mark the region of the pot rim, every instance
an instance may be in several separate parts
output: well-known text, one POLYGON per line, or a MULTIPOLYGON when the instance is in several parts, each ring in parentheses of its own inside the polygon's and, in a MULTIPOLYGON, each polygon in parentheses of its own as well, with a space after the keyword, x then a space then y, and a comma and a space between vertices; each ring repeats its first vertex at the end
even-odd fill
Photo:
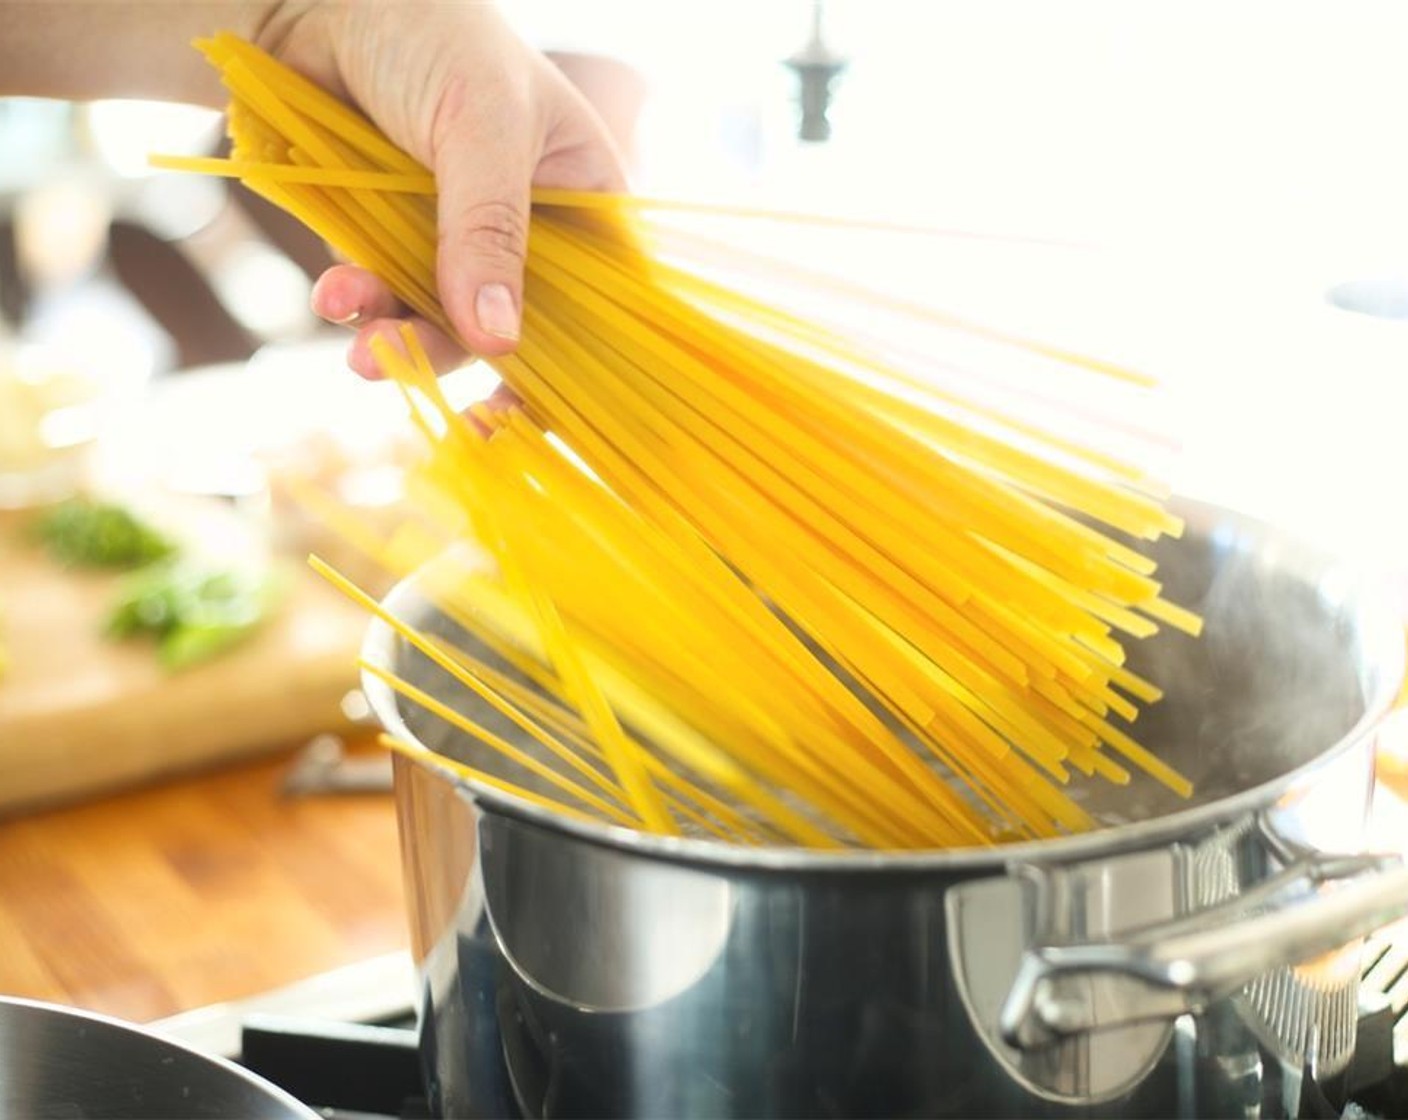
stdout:
MULTIPOLYGON (((1104 827, 1069 836, 979 847, 915 850, 856 849, 822 850, 786 846, 752 847, 711 839, 665 836, 607 824, 593 824, 569 819, 445 769, 436 772, 477 805, 581 840, 648 858, 755 871, 860 872, 875 871, 945 872, 1037 863, 1066 863, 1149 847, 1196 835, 1217 824, 1268 806, 1306 774, 1375 735, 1379 724, 1393 708, 1405 675, 1405 644, 1402 639, 1401 608, 1388 583, 1342 558, 1309 546, 1270 524, 1215 504, 1180 497, 1174 504, 1192 517, 1214 517, 1258 533, 1359 577, 1361 609, 1375 620, 1372 645, 1381 680, 1360 718, 1341 738, 1288 772, 1226 797, 1142 821, 1104 827)), ((362 687, 373 712, 388 734, 419 744, 401 716, 397 693, 379 677, 363 671, 362 687)), ((363 644, 362 659, 372 665, 391 667, 398 634, 380 618, 372 618, 363 644)), ((384 607, 394 614, 420 597, 417 590, 425 568, 399 581, 384 597, 384 607)), ((433 760, 420 764, 435 770, 433 760)))
POLYGON ((147 1026, 95 1011, 27 997, 0 994, 0 1015, 9 1009, 21 1017, 51 1017, 91 1031, 101 1031, 110 1036, 115 1032, 142 1039, 174 1055, 163 1061, 174 1061, 175 1054, 215 1077, 240 1083, 264 1097, 267 1105, 282 1108, 281 1116, 312 1120, 321 1115, 282 1087, 229 1059, 203 1051, 185 1041, 168 1036, 147 1026))

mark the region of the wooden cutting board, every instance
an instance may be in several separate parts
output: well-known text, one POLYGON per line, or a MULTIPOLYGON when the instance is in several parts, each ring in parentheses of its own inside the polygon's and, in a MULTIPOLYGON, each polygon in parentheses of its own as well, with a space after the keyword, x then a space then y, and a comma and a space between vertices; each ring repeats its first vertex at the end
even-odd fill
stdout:
MULTIPOLYGON (((0 681, 0 813, 70 800, 283 745, 322 731, 346 729, 340 701, 357 683, 355 657, 366 623, 365 616, 298 563, 287 561, 287 591, 276 614, 248 641, 211 662, 174 674, 162 670, 147 642, 111 642, 100 633, 120 577, 63 570, 22 537, 20 515, 0 514, 0 608, 11 665, 0 681)), ((200 519, 199 536, 222 552, 251 546, 257 530, 236 512, 213 502, 182 514, 200 519)))

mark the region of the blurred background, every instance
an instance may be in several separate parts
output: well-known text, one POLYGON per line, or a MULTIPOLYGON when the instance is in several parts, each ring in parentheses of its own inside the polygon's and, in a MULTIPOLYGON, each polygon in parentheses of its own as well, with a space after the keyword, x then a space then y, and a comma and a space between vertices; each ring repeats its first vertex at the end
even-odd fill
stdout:
MULTIPOLYGON (((810 229, 780 246, 993 324, 1080 346, 1163 377, 1161 403, 1184 441, 1176 485, 1278 520, 1401 573, 1408 570, 1408 520, 1395 509, 1401 378, 1408 362, 1408 151, 1400 126, 1408 101, 1408 8, 1396 3, 1277 4, 967 3, 920 0, 719 0, 708 5, 655 4, 638 0, 509 0, 504 7, 526 39, 548 51, 607 117, 641 193, 872 218, 948 230, 952 236, 832 238, 810 229)), ((357 561, 288 491, 307 481, 362 516, 394 507, 405 434, 394 394, 346 373, 343 335, 311 317, 307 296, 330 254, 297 224, 231 181, 149 170, 148 153, 211 154, 223 148, 221 116, 204 109, 134 101, 84 103, 0 100, 0 509, 51 502, 81 485, 141 506, 192 496, 237 508, 256 547, 295 558, 312 549, 357 561)), ((454 389, 467 401, 492 388, 491 372, 471 366, 454 389)), ((747 235, 780 239, 784 231, 760 225, 747 235)))
MULTIPOLYGON (((1285 340, 1304 366, 1306 329, 1328 331, 1335 370, 1396 345, 1405 332, 1325 314, 1330 307, 1373 314, 1379 324, 1408 316, 1408 157, 1400 123, 1408 97, 1408 11, 1395 2, 1284 4, 953 3, 924 0, 778 0, 665 6, 630 0, 512 0, 504 6, 528 39, 553 52, 605 112, 629 153, 640 192, 846 213, 1074 244, 1106 251, 1105 320, 1137 320, 1136 336, 1148 336, 1148 317, 1199 319, 1200 351, 1172 351, 1162 335, 1152 360, 1190 367, 1256 333, 1273 351, 1239 355, 1235 388, 1263 399, 1287 380, 1274 347, 1285 340)), ((218 117, 196 109, 131 102, 74 105, 16 99, 0 103, 0 333, 46 351, 45 361, 122 390, 210 364, 245 362, 260 351, 325 339, 307 311, 307 291, 327 257, 319 243, 235 185, 146 169, 148 151, 209 153, 221 144, 218 117)), ((914 288, 957 273, 941 243, 886 260, 914 288)), ((315 361, 338 366, 337 347, 329 344, 315 361)), ((1053 300, 1064 285, 1040 276, 1053 300)), ((1335 402, 1364 398, 1338 386, 1335 402)))
MULTIPOLYGON (((645 192, 873 214, 972 229, 1173 249, 1193 243, 1284 267, 1351 271, 1400 268, 1408 235, 1408 162, 1399 127, 1408 93, 1408 12, 1395 3, 1304 4, 932 3, 925 0, 829 0, 820 10, 809 0, 662 6, 630 0, 511 0, 505 6, 528 38, 549 49, 576 55, 568 67, 629 138, 637 188, 645 192), (799 69, 823 60, 834 74, 824 130, 801 139, 799 69)), ((0 105, 3 312, 10 332, 51 338, 71 316, 106 316, 108 362, 130 376, 240 357, 265 344, 305 338, 313 331, 302 296, 323 258, 319 247, 224 183, 147 171, 148 151, 211 151, 219 142, 218 120, 202 111, 130 102, 77 106, 15 99, 0 105)))
MULTIPOLYGON (((1408 529, 1398 481, 1408 355, 1408 7, 1400 3, 1038 3, 919 0, 715 0, 701 5, 639 0, 504 0, 524 36, 553 54, 609 118, 642 193, 861 216, 948 229, 954 236, 848 241, 842 266, 995 323, 1074 342, 1161 375, 1185 445, 1177 485, 1271 517, 1402 575, 1408 571, 1408 529)), ((52 805, 226 757, 358 728, 353 658, 364 620, 302 572, 260 640, 191 675, 164 675, 141 650, 117 649, 97 636, 111 584, 53 570, 9 529, 2 509, 44 506, 82 486, 139 508, 225 558, 248 550, 295 567, 311 548, 356 563, 287 491, 299 479, 369 518, 394 505, 404 436, 394 395, 345 371, 345 335, 317 323, 307 309, 312 282, 330 259, 321 243, 229 181, 149 171, 148 153, 211 154, 223 144, 218 113, 131 100, 78 104, 0 99, 0 813, 52 805)), ((102 994, 60 974, 68 961, 111 957, 112 935, 87 958, 55 952, 30 983, 0 973, 0 989, 62 995, 144 1019, 276 980, 211 970, 229 943, 211 941, 163 998, 131 987, 121 968, 102 994)), ((292 975, 400 944, 401 916, 357 917, 345 896, 329 894, 296 936, 327 951, 298 957, 292 975), (342 942, 318 923, 340 908, 353 918, 342 942)), ((337 769, 339 744, 326 740, 258 781, 354 789, 366 774, 337 769)), ((0 883, 31 891, 56 841, 15 827, 0 844, 0 883)), ((381 903, 399 890, 389 803, 355 826, 381 846, 381 903)), ((339 880, 309 863, 273 913, 287 917, 339 880)), ((190 821, 256 804, 212 792, 219 805, 171 815, 180 845, 197 844, 190 821)), ((228 858, 215 839, 180 867, 217 885, 228 858)), ((32 946, 59 936, 44 917, 78 912, 52 906, 26 924, 32 946)), ((489 390, 493 374, 471 367, 456 384, 466 400, 489 390)), ((127 812, 94 817, 112 859, 127 812)), ((250 944, 272 944, 270 931, 249 926, 250 944)), ((288 842, 306 851, 307 819, 288 842)), ((797 251, 831 253, 821 239, 797 251)))

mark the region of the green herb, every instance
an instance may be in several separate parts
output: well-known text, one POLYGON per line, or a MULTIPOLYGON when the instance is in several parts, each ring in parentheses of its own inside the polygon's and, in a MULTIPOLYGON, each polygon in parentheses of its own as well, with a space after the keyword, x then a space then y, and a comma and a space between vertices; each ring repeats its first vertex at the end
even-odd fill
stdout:
POLYGON ((74 498, 57 506, 43 515, 34 526, 34 534, 54 559, 67 566, 117 569, 137 568, 171 556, 177 549, 173 542, 120 505, 74 498))
POLYGON ((118 639, 149 633, 157 639, 158 658, 164 668, 175 671, 206 660, 247 638, 269 614, 278 597, 276 582, 269 575, 233 570, 211 570, 188 563, 171 563, 156 566, 133 576, 119 594, 118 601, 107 621, 107 634, 118 639))

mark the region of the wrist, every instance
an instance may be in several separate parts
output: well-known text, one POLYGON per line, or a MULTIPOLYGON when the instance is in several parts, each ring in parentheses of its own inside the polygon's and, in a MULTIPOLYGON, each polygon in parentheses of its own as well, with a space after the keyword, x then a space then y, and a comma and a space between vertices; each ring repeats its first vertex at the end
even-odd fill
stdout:
POLYGON ((256 35, 289 0, 190 0, 178 4, 165 0, 129 0, 121 4, 103 0, 75 0, 44 5, 41 19, 35 17, 36 8, 19 0, 0 0, 0 94, 23 94, 81 100, 105 97, 150 97, 220 106, 225 97, 214 75, 190 45, 191 40, 225 29, 247 38, 256 35))
POLYGON ((262 50, 344 100, 348 99, 347 84, 344 79, 345 65, 340 53, 345 49, 346 25, 358 5, 347 0, 271 0, 261 5, 262 10, 256 23, 244 37, 262 50))

